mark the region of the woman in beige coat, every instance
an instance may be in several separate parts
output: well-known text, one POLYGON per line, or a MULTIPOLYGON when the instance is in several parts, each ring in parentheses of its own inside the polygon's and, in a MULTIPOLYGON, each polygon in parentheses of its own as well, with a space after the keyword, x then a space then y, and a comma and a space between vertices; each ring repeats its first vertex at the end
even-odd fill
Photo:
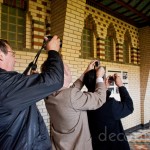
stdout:
MULTIPOLYGON (((81 92, 81 88, 83 87, 82 79, 83 79, 84 74, 78 79, 74 82, 73 87, 72 85, 69 89, 68 87, 71 82, 71 74, 67 65, 64 65, 64 84, 63 88, 56 92, 55 92, 51 95, 45 99, 46 107, 50 116, 51 127, 51 131, 52 149, 55 150, 92 150, 91 138, 89 130, 88 122, 87 117, 87 110, 93 110, 98 108, 102 106, 106 100, 106 89, 102 78, 105 72, 103 67, 98 68, 96 74, 97 78, 97 82, 95 91, 94 93, 88 92, 81 92)), ((93 69, 95 62, 94 60, 92 63, 90 63, 85 72, 89 71, 89 70, 93 69)), ((44 70, 42 71, 45 71, 46 67, 45 69, 43 65, 44 70)))

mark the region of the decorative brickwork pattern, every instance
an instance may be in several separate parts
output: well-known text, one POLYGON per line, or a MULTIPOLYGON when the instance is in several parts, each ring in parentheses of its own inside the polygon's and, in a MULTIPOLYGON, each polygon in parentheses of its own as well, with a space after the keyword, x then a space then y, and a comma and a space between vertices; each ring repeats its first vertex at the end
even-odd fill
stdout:
POLYGON ((141 50, 137 49, 137 64, 140 65, 140 51, 141 50))
POLYGON ((123 62, 123 48, 122 44, 117 43, 116 46, 116 61, 119 62, 123 62))
POLYGON ((100 38, 97 38, 97 57, 101 59, 101 60, 105 60, 105 40, 100 38))
POLYGON ((139 51, 135 48, 131 48, 131 62, 134 64, 138 64, 137 61, 138 63, 137 57, 138 59, 138 55, 137 51, 139 51))
MULTIPOLYGON (((93 18, 95 23, 96 23, 97 28, 97 32, 100 38, 106 39, 106 35, 107 37, 109 34, 113 35, 114 41, 115 41, 117 45, 117 43, 123 44, 125 39, 124 40, 126 32, 127 33, 130 35, 130 43, 132 43, 132 47, 138 48, 139 46, 138 32, 138 28, 135 27, 120 20, 119 20, 116 18, 91 6, 87 5, 86 4, 85 19, 88 15, 92 15, 93 18), (112 30, 114 32, 109 32, 112 30)), ((116 61, 123 62, 123 56, 122 58, 117 58, 118 56, 116 56, 116 60, 116 61)), ((131 62, 131 54, 127 56, 130 57, 128 63, 132 63, 131 62)), ((134 62, 133 64, 138 64, 140 63, 136 63, 133 60, 132 62, 134 62)), ((114 52, 114 54, 116 54, 119 52, 114 52)), ((140 53, 138 56, 138 58, 140 57, 140 53)), ((115 55, 114 56, 114 61, 115 59, 115 55)), ((121 55, 119 55, 119 57, 121 57, 121 55)), ((139 60, 141 59, 137 59, 139 60)), ((96 49, 95 50, 96 52, 96 49)))
POLYGON ((33 20, 32 21, 32 34, 33 32, 32 37, 33 41, 32 42, 32 48, 37 49, 41 47, 42 45, 44 34, 44 27, 43 29, 44 23, 39 21, 33 20))
POLYGON ((48 25, 46 24, 50 24, 50 18, 49 20, 51 9, 51 1, 45 0, 40 0, 42 1, 36 0, 29 0, 29 12, 27 13, 30 13, 32 26, 32 37, 31 48, 36 49, 40 49, 42 45, 44 35, 47 35, 45 34, 50 33, 50 29, 45 27, 48 25))
POLYGON ((81 51, 81 56, 82 58, 86 58, 87 53, 89 58, 91 57, 94 58, 94 45, 95 45, 94 41, 96 40, 93 40, 97 37, 98 37, 96 30, 96 25, 91 15, 89 15, 85 20, 84 27, 82 32, 82 36, 81 51), (87 31, 88 31, 88 34, 84 32, 87 31), (90 42, 90 46, 89 44, 90 42), (91 50, 88 50, 89 49, 91 50))
MULTIPOLYGON (((150 28, 148 27, 140 29, 139 33, 139 29, 108 14, 93 7, 86 4, 86 0, 66 0, 68 1, 60 0, 29 0, 28 7, 28 11, 26 15, 26 49, 20 50, 16 50, 16 65, 15 70, 21 72, 26 68, 29 62, 33 59, 36 54, 37 49, 41 48, 41 45, 43 41, 43 35, 48 34, 54 35, 55 34, 59 35, 63 42, 62 47, 61 53, 63 57, 64 62, 68 64, 71 69, 73 80, 74 81, 83 73, 87 66, 91 61, 91 59, 85 59, 81 58, 81 40, 83 28, 85 27, 85 21, 90 15, 90 24, 94 24, 94 57, 100 58, 101 64, 102 66, 106 66, 106 76, 108 70, 116 70, 128 72, 128 90, 133 100, 134 104, 134 112, 130 115, 122 120, 124 128, 127 129, 133 127, 142 123, 147 123, 150 119, 150 113, 149 109, 150 103, 150 75, 149 71, 150 65, 150 53, 149 55, 150 43, 149 41, 150 37, 150 28), (114 57, 116 57, 113 62, 105 62, 105 41, 108 34, 108 29, 113 29, 113 32, 109 32, 115 40, 116 45, 113 47, 117 50, 114 53, 114 57), (129 39, 130 43, 129 44, 131 51, 129 63, 124 64, 123 60, 124 56, 123 52, 125 37, 129 39), (109 28, 110 26, 114 28, 109 28)), ((40 111, 49 130, 49 123, 50 125, 49 116, 46 110, 44 101, 43 100, 37 103, 37 104, 40 111)), ((47 56, 46 54, 41 54, 38 61, 38 71, 40 71, 40 66, 47 56)), ((82 91, 86 90, 85 86, 82 91)), ((0 4, 4 2, 0 0, 0 4)))
POLYGON ((150 102, 150 41, 150 27, 148 26, 143 28, 142 27, 139 31, 140 43, 140 73, 141 73, 140 77, 141 97, 141 109, 142 113, 141 114, 142 124, 148 123, 150 120, 150 108, 149 110, 150 102))

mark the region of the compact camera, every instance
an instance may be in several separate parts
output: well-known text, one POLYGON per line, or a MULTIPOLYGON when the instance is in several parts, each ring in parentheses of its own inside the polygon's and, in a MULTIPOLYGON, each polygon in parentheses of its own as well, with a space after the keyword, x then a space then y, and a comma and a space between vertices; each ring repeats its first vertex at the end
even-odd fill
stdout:
POLYGON ((108 80, 111 82, 115 81, 114 80, 114 77, 112 76, 110 76, 108 80))
POLYGON ((100 65, 100 61, 96 61, 95 63, 95 67, 98 67, 100 65))
MULTIPOLYGON (((49 41, 54 37, 50 35, 48 35, 44 36, 48 38, 47 42, 45 39, 43 42, 44 48, 45 48, 48 41, 49 41)), ((62 40, 60 40, 60 49, 62 46, 62 40)))

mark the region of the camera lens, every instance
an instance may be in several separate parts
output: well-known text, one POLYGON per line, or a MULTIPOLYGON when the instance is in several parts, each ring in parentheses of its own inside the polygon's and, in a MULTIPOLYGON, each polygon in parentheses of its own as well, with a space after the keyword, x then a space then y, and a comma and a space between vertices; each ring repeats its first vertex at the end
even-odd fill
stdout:
POLYGON ((114 80, 113 76, 110 76, 109 79, 109 81, 114 81, 114 80))
POLYGON ((100 65, 100 61, 96 61, 95 63, 95 67, 98 67, 100 65))

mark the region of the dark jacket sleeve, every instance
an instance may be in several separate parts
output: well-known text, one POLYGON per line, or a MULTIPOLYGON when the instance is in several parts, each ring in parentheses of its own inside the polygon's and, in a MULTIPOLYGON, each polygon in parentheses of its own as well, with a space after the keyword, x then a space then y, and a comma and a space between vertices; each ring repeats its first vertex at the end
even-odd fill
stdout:
POLYGON ((1 109, 4 108, 4 109, 9 111, 10 112, 16 110, 22 110, 36 102, 44 98, 53 92, 61 88, 63 84, 64 76, 63 62, 62 61, 58 52, 52 50, 48 52, 47 65, 47 71, 43 73, 26 76, 25 75, 14 72, 10 73, 6 72, 6 75, 5 75, 3 84, 0 86, 4 89, 0 91, 3 94, 0 94, 0 99, 2 100, 0 105, 2 106, 1 109))
POLYGON ((124 86, 120 87, 119 86, 119 90, 121 101, 119 101, 113 100, 112 103, 112 109, 113 115, 116 120, 118 120, 127 116, 132 113, 134 109, 133 106, 133 102, 127 90, 124 86))
POLYGON ((106 93, 106 102, 108 100, 111 94, 111 91, 107 90, 106 93))

